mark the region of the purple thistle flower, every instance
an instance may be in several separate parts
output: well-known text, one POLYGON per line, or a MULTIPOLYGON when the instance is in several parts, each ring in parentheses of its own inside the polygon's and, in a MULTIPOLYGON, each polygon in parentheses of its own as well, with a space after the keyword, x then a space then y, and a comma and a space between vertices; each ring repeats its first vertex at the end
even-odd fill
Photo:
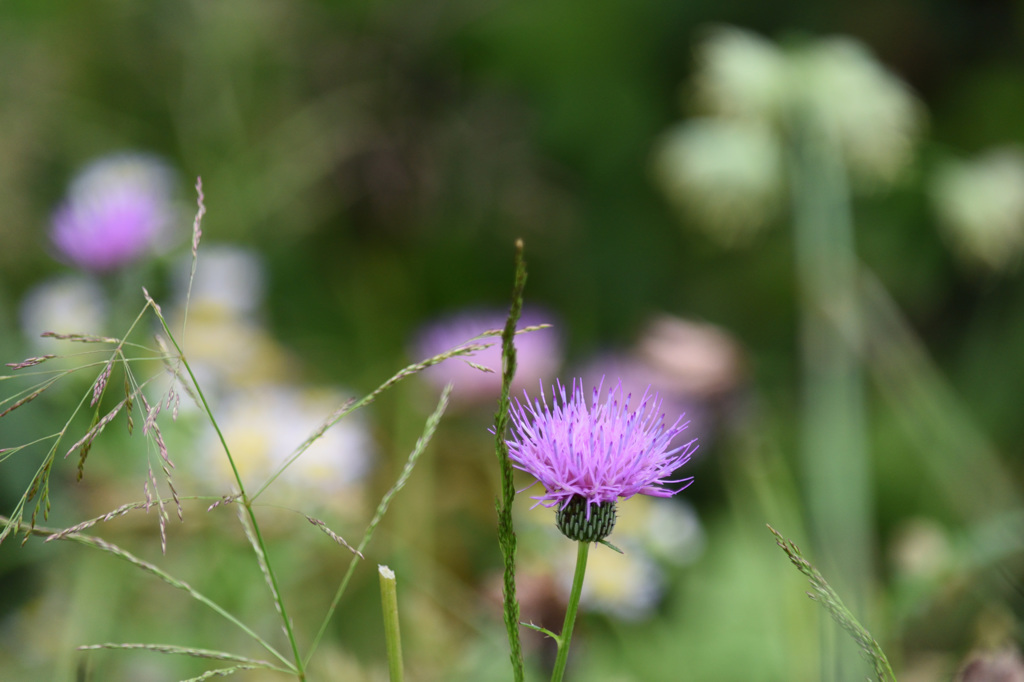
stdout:
POLYGON ((686 463, 697 447, 696 438, 679 447, 671 447, 672 440, 689 425, 680 418, 666 427, 660 399, 648 389, 641 398, 638 409, 630 410, 631 393, 623 396, 621 380, 601 401, 601 383, 594 389, 589 406, 585 400, 582 380, 574 380, 570 398, 561 382, 557 383, 557 392, 561 399, 550 406, 541 388, 541 400, 523 403, 516 399, 511 409, 512 437, 508 442, 510 455, 515 467, 534 476, 545 488, 544 494, 533 498, 546 507, 558 506, 560 529, 562 525, 561 513, 568 508, 585 509, 588 522, 592 506, 611 510, 610 524, 614 524, 614 506, 618 499, 627 499, 638 494, 669 498, 690 484, 693 477, 670 480, 672 473, 686 463), (682 487, 674 490, 660 486, 667 483, 682 483, 682 487))
POLYGON ((51 238, 58 251, 71 263, 85 270, 100 272, 112 270, 136 260, 152 247, 173 220, 170 171, 156 157, 140 154, 120 154, 98 160, 86 167, 72 182, 66 199, 53 214, 51 238))

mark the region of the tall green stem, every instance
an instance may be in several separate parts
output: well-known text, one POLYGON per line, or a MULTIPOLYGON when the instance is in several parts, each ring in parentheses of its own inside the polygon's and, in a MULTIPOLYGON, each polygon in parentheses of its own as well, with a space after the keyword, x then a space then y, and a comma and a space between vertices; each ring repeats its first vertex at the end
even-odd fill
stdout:
POLYGON ((527 273, 523 253, 523 242, 517 239, 515 254, 515 282, 510 310, 502 335, 502 388, 494 430, 501 485, 500 496, 495 504, 498 517, 498 539, 503 559, 503 611, 510 647, 510 657, 515 682, 522 682, 525 675, 524 661, 519 630, 520 609, 516 594, 515 567, 517 540, 514 528, 512 509, 515 493, 512 464, 509 455, 506 435, 509 418, 511 384, 517 369, 517 357, 514 339, 517 324, 521 315, 527 273))
POLYGON ((198 381, 180 346, 171 331, 159 308, 146 292, 147 299, 153 307, 168 338, 175 347, 182 364, 189 376, 203 409, 210 421, 227 456, 240 493, 240 498, 252 527, 253 536, 265 569, 269 587, 283 623, 283 627, 292 650, 297 675, 300 680, 305 680, 304 662, 299 650, 292 624, 287 612, 279 585, 267 554, 267 548, 249 498, 246 493, 242 479, 223 434, 216 420, 198 381))
POLYGON ((569 649, 585 575, 590 543, 582 541, 578 543, 577 561, 572 586, 561 634, 557 640, 558 650, 551 680, 553 682, 560 682, 563 677, 567 662, 569 649))
MULTIPOLYGON (((872 567, 870 464, 866 444, 866 424, 862 370, 857 354, 863 342, 862 319, 856 279, 858 265, 854 247, 852 214, 846 172, 837 144, 817 118, 799 111, 791 128, 791 178, 797 266, 801 305, 802 403, 802 439, 801 458, 812 537, 821 554, 823 566, 855 612, 865 607, 872 567)), ((831 669, 823 670, 823 680, 856 679, 857 652, 841 647, 825 657, 831 669)), ((836 641, 831 627, 824 633, 826 641, 836 641)))
POLYGON ((425 423, 424 430, 407 459, 405 466, 393 486, 385 493, 364 533, 362 540, 350 560, 348 568, 337 589, 318 631, 309 647, 306 660, 307 664, 326 632, 335 611, 351 579, 358 564, 378 525, 386 513, 393 498, 405 485, 409 479, 417 462, 430 442, 447 407, 453 384, 449 383, 442 392, 437 407, 425 423))

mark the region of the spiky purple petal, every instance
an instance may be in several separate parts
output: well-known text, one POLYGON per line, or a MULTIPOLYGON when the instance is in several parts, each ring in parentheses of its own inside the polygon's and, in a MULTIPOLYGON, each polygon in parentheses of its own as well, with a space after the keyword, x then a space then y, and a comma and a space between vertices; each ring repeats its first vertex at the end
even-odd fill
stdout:
POLYGON ((571 394, 558 382, 550 406, 542 387, 540 400, 515 400, 511 408, 512 433, 509 442, 509 455, 515 467, 534 476, 545 488, 544 495, 533 497, 542 505, 564 507, 574 495, 586 499, 589 505, 629 498, 638 494, 668 498, 679 491, 660 486, 667 483, 691 483, 692 477, 670 481, 671 474, 685 464, 697 447, 695 439, 673 449, 670 442, 688 426, 681 417, 667 426, 658 395, 645 391, 636 409, 630 409, 631 394, 623 395, 621 381, 601 399, 601 385, 595 388, 590 403, 586 402, 581 380, 574 380, 571 394))

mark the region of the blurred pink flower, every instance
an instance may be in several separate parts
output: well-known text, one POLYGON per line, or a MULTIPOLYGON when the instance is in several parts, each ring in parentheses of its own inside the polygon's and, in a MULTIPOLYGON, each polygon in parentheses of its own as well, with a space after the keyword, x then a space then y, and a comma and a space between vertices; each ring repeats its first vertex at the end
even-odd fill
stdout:
POLYGON ((156 157, 138 153, 125 153, 102 158, 87 166, 73 181, 65 199, 52 216, 51 239, 62 256, 76 266, 89 271, 103 272, 118 268, 138 259, 151 249, 174 218, 171 203, 172 179, 169 168, 156 157))
POLYGON ((1024 659, 1016 648, 1010 647, 1000 651, 988 652, 976 652, 972 654, 967 662, 959 672, 956 678, 957 682, 1024 682, 1024 659))
MULTIPOLYGON (((417 361, 472 343, 491 344, 489 348, 465 357, 453 358, 425 370, 422 375, 432 383, 440 387, 450 382, 454 383, 453 399, 464 402, 479 402, 494 400, 500 395, 502 365, 500 336, 477 338, 484 331, 504 329, 507 311, 470 309, 441 318, 422 328, 417 335, 412 352, 417 361), (494 371, 486 373, 468 364, 466 360, 494 371)), ((553 327, 517 335, 514 340, 517 351, 517 371, 512 386, 514 393, 526 387, 536 387, 538 382, 550 380, 562 364, 563 352, 561 337, 553 327)), ((552 315, 537 309, 525 309, 520 320, 519 329, 553 321, 552 315)))
POLYGON ((628 352, 611 352, 600 355, 587 362, 578 372, 586 384, 594 384, 604 376, 616 376, 621 380, 624 391, 639 394, 648 389, 657 393, 664 402, 663 408, 666 414, 686 413, 692 427, 701 434, 701 440, 706 448, 714 439, 717 431, 735 426, 747 418, 749 409, 747 364, 743 348, 736 339, 718 326, 662 315, 652 319, 645 327, 635 346, 628 352))

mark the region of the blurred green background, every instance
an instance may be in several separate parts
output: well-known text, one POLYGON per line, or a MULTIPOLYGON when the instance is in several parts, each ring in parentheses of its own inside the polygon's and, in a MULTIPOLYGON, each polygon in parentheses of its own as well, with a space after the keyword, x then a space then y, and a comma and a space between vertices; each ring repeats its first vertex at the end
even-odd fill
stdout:
MULTIPOLYGON (((265 266, 266 293, 258 314, 269 338, 289 355, 284 372, 295 383, 344 386, 362 396, 412 360, 416 330, 437 316, 471 306, 508 306, 514 239, 524 239, 529 270, 526 301, 551 311, 565 346, 563 382, 604 354, 638 347, 652 320, 664 315, 714 325, 735 354, 726 388, 689 397, 697 416, 690 430, 705 443, 689 470, 697 482, 683 494, 699 520, 704 544, 685 564, 663 564, 657 605, 641 617, 623 620, 594 611, 582 621, 569 674, 589 680, 863 680, 867 669, 832 670, 846 643, 803 593, 806 586, 763 526, 769 522, 816 560, 810 478, 801 460, 801 301, 790 213, 781 210, 749 241, 728 249, 672 204, 659 185, 654 161, 666 130, 703 111, 692 81, 709 24, 733 24, 788 46, 835 34, 856 39, 915 94, 926 115, 901 182, 855 198, 852 209, 857 254, 887 293, 877 298, 899 311, 872 361, 863 359, 868 511, 856 511, 868 532, 864 602, 854 610, 888 651, 900 680, 950 679, 972 650, 1003 650, 1021 643, 1022 587, 1019 388, 1024 378, 1024 282, 1012 267, 986 268, 961 260, 941 231, 928 184, 942 163, 1024 141, 1024 5, 1009 1, 778 3, 591 0, 241 1, 73 2, 6 0, 0 6, 0 348, 7 363, 38 353, 19 322, 19 308, 31 288, 66 271, 48 237, 51 215, 77 171, 96 158, 129 149, 160 155, 177 174, 181 236, 134 274, 104 279, 111 292, 137 292, 139 283, 167 301, 177 258, 188 251, 195 176, 202 176, 207 208, 202 248, 228 244, 252 248, 265 266)), ((384 525, 327 638, 320 679, 384 679, 383 650, 373 562, 398 568, 409 679, 508 679, 499 614, 487 607, 487 576, 501 562, 490 524, 495 479, 487 429, 494 402, 453 414, 384 525)), ((82 548, 7 541, 0 552, 0 678, 22 680, 185 679, 209 667, 151 654, 100 652, 83 659, 73 647, 100 641, 162 641, 214 648, 233 646, 217 619, 141 573, 82 548)), ((142 547, 277 635, 272 608, 230 510, 219 527, 196 503, 160 558, 155 520, 109 530, 125 545, 142 547)), ((374 503, 394 479, 436 397, 425 383, 408 382, 380 401, 367 416, 378 454, 365 496, 374 503)), ((54 492, 55 514, 67 525, 141 497, 140 472, 121 488, 102 482, 125 474, 114 456, 128 447, 122 434, 97 443, 83 489, 68 461, 54 492)), ((319 613, 346 563, 311 529, 304 545, 279 528, 280 558, 299 613, 319 613)), ((0 447, 10 447, 59 429, 76 395, 10 414, 0 422, 0 447)), ((9 513, 36 467, 29 452, 1 463, 0 512, 9 513)), ((185 469, 202 421, 193 415, 168 440, 181 446, 185 469)), ((114 301, 114 321, 133 320, 134 293, 114 301)), ((528 653, 541 671, 551 653, 539 646, 528 653)), ((354 522, 340 534, 359 538, 363 527, 354 522)))

